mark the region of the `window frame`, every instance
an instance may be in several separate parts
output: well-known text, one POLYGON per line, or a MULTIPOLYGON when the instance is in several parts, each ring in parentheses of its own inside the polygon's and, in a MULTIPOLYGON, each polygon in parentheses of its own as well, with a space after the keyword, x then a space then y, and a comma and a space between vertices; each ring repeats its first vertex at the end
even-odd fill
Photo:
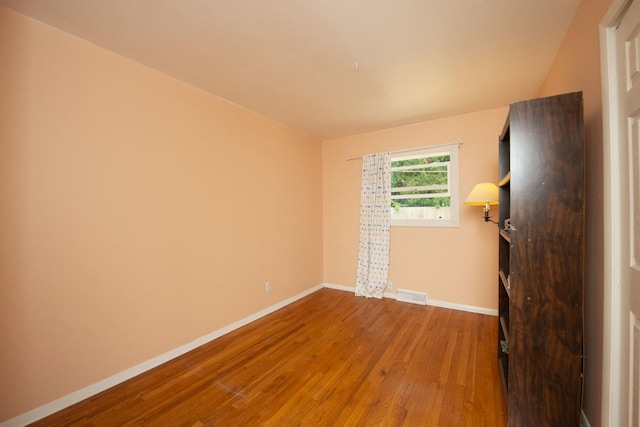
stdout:
MULTIPOLYGON (((448 153, 450 157, 448 171, 449 177, 449 181, 448 185, 449 189, 450 207, 450 219, 394 219, 390 218, 390 226, 429 227, 446 228, 459 227, 459 214, 460 210, 459 189, 459 147, 460 143, 451 143, 411 150, 407 150, 391 153, 391 162, 404 158, 417 155, 431 156, 442 155, 448 153)), ((390 210, 395 209, 390 206, 390 210)))

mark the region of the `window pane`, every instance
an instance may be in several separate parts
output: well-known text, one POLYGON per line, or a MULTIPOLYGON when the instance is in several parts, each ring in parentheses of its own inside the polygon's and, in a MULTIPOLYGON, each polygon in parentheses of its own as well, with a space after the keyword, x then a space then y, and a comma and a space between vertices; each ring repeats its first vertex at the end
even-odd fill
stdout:
POLYGON ((392 159, 392 167, 391 190, 392 200, 391 204, 393 209, 392 218, 450 218, 450 212, 439 208, 449 207, 451 202, 449 191, 449 175, 450 153, 438 153, 434 155, 423 155, 392 159))
POLYGON ((395 220, 421 220, 425 219, 436 220, 447 220, 451 219, 451 208, 448 206, 444 207, 402 207, 395 209, 391 209, 390 219, 395 220))
POLYGON ((458 190, 458 144, 454 143, 430 148, 418 149, 412 152, 399 153, 391 157, 391 225, 415 226, 457 227, 459 223, 458 190))

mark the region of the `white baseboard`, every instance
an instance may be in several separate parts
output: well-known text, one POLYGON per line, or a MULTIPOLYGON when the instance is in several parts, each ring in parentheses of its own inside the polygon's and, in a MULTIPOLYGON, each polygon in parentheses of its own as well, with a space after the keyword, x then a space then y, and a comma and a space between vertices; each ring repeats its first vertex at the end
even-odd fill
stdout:
MULTIPOLYGON (((498 315, 498 310, 481 307, 472 306, 436 300, 431 299, 427 299, 427 305, 450 309, 496 316, 498 315)), ((355 288, 336 284, 325 283, 323 287, 334 289, 351 292, 355 293, 355 288)), ((388 298, 395 299, 396 297, 395 293, 385 292, 383 297, 388 298)))
MULTIPOLYGON (((352 287, 334 284, 328 283, 324 283, 323 287, 327 288, 339 290, 354 293, 355 295, 355 287, 352 287)), ((385 292, 384 294, 384 298, 388 298, 395 299, 395 294, 393 293, 385 292)))
POLYGON ((133 367, 46 404, 16 417, 0 423, 0 427, 21 427, 34 422, 108 389, 186 353, 196 348, 267 315, 323 288, 322 284, 316 286, 254 314, 199 338, 189 343, 153 358, 133 367))
POLYGON ((345 291, 355 293, 355 288, 346 286, 328 283, 324 283, 322 287, 333 289, 345 291))
POLYGON ((460 304, 437 300, 427 299, 427 305, 456 310, 469 312, 482 314, 494 316, 498 317, 498 309, 493 309, 487 308, 460 304))

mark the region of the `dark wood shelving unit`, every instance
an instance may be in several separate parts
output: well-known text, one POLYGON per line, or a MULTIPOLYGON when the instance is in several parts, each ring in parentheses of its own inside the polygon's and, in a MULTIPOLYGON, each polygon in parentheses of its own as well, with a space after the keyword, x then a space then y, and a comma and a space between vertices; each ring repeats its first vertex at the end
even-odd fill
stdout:
POLYGON ((499 139, 499 259, 498 292, 499 297, 498 360, 504 385, 509 426, 579 426, 582 394, 584 243, 584 133, 582 92, 578 92, 511 104, 508 117, 499 139))

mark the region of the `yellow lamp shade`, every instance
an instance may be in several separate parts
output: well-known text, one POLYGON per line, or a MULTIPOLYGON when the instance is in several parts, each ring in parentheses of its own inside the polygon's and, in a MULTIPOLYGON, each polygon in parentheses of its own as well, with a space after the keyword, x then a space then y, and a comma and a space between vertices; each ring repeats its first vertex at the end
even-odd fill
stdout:
POLYGON ((496 205, 499 204, 499 189, 497 185, 493 183, 488 182, 486 183, 482 183, 476 184, 464 202, 465 205, 474 206, 496 205))

